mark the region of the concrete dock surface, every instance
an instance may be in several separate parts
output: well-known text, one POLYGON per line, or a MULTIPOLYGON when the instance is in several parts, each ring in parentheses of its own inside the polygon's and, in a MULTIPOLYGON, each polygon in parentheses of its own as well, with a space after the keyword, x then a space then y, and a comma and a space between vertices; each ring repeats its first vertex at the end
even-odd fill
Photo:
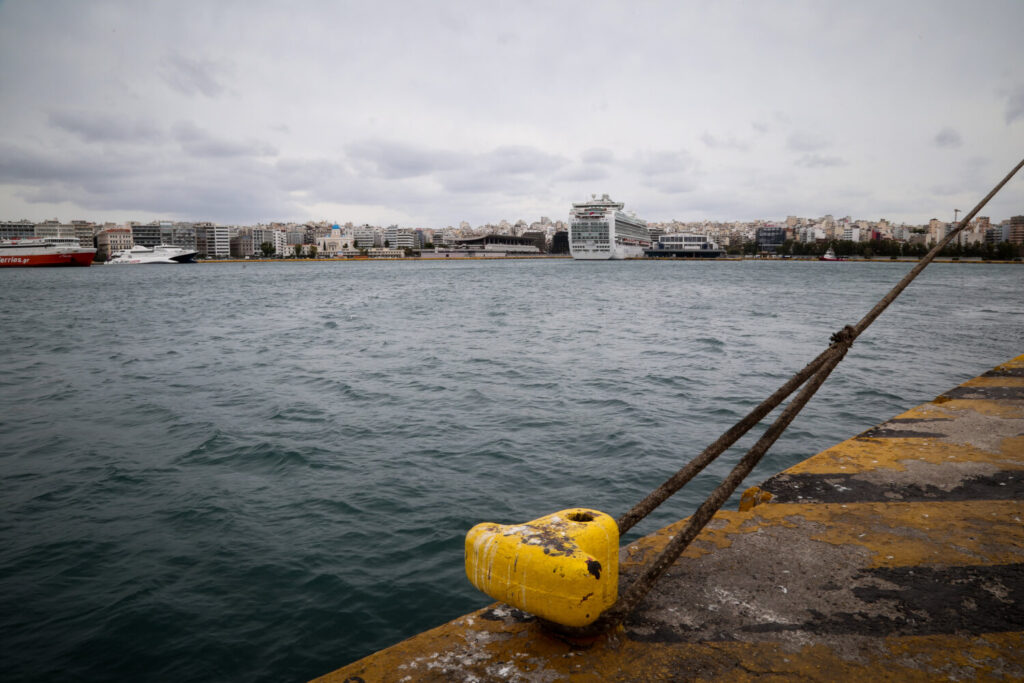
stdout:
MULTIPOLYGON (((1024 354, 927 402, 790 468, 746 491, 739 510, 722 510, 618 630, 585 644, 567 642, 544 631, 532 616, 500 603, 478 610, 330 673, 317 681, 661 681, 774 679, 779 680, 1024 680, 1024 354)), ((679 522, 621 548, 620 590, 684 523, 679 522)))

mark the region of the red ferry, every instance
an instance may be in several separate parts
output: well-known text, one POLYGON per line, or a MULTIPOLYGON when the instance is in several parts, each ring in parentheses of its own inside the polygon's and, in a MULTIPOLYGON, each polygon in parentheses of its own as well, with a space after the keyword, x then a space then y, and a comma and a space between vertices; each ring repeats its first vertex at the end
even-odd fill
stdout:
POLYGON ((76 238, 25 238, 0 241, 0 267, 65 266, 91 266, 97 249, 81 247, 76 238))

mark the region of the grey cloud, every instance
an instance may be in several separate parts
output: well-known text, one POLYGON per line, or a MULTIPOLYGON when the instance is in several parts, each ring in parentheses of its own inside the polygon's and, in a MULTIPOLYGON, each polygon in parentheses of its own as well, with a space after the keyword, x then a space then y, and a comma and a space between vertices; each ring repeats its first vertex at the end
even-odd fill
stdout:
POLYGON ((226 222, 240 220, 266 220, 267 216, 290 216, 298 209, 264 165, 226 159, 214 165, 184 157, 172 157, 136 148, 98 154, 88 149, 34 150, 10 144, 0 144, 0 182, 18 187, 17 195, 26 201, 43 204, 71 203, 88 210, 106 210, 145 211, 183 218, 207 218, 226 222))
POLYGON ((848 163, 840 157, 834 156, 828 156, 816 154, 805 154, 796 161, 795 165, 807 168, 822 168, 843 166, 848 163))
POLYGON ((178 122, 172 129, 174 137, 188 155, 195 157, 215 158, 276 156, 277 151, 273 146, 257 140, 241 141, 231 141, 215 138, 191 122, 178 122))
POLYGON ((447 151, 429 149, 407 144, 381 140, 364 140, 350 145, 345 149, 349 156, 361 170, 375 176, 391 179, 413 178, 456 167, 466 162, 466 155, 447 151))
POLYGON ((823 149, 829 146, 829 142, 819 135, 803 131, 791 133, 787 139, 787 146, 791 151, 806 152, 811 152, 823 149))
POLYGON ((156 143, 163 141, 164 134, 157 126, 142 120, 131 120, 101 112, 75 111, 58 111, 50 113, 49 118, 50 125, 69 132, 87 142, 156 143))
POLYGON ((219 72, 224 71, 222 67, 215 62, 209 60, 193 59, 177 54, 171 54, 166 57, 162 75, 165 82, 177 91, 189 96, 199 94, 212 98, 217 98, 225 92, 226 88, 219 80, 219 72))
POLYGON ((1005 115, 1006 124, 1010 124, 1019 119, 1024 119, 1024 84, 1021 84, 1009 93, 1007 97, 1007 107, 1005 115))
POLYGON ((534 147, 517 145, 500 146, 489 151, 474 154, 426 148, 404 143, 381 140, 364 140, 350 145, 345 149, 356 170, 369 177, 396 180, 432 177, 446 189, 455 192, 476 193, 492 191, 508 194, 519 194, 542 178, 546 178, 566 164, 567 160, 534 147))
POLYGON ((502 174, 510 174, 535 173, 555 170, 563 166, 567 162, 564 158, 544 152, 534 147, 517 145, 499 147, 489 152, 483 154, 479 157, 487 171, 502 174))
POLYGON ((933 139, 933 143, 936 147, 945 148, 959 148, 962 144, 962 139, 960 134, 955 130, 949 127, 945 127, 937 133, 933 139))
POLYGON ((552 174, 568 162, 564 158, 544 152, 538 148, 526 146, 503 146, 487 152, 469 157, 465 165, 440 175, 439 179, 445 188, 451 191, 469 193, 496 192, 506 195, 522 195, 534 192, 538 193, 550 183, 552 174))
POLYGON ((697 187, 694 176, 696 171, 697 165, 693 157, 684 150, 647 153, 640 155, 635 162, 636 169, 644 179, 645 185, 662 193, 673 194, 692 192, 697 187))
POLYGON ((351 179, 350 175, 342 165, 336 162, 320 159, 279 159, 275 165, 275 172, 277 181, 281 188, 287 191, 294 191, 298 190, 311 191, 320 188, 336 188, 341 184, 351 179))
POLYGON ((575 168, 559 175, 557 180, 566 181, 593 181, 605 179, 609 177, 609 173, 606 168, 599 166, 588 165, 575 168))
POLYGON ((708 147, 712 149, 732 149, 740 151, 747 151, 749 148, 749 143, 739 140, 732 136, 724 137, 718 137, 713 135, 706 131, 701 137, 701 141, 708 147))
POLYGON ((604 164, 614 162, 614 155, 611 150, 604 148, 592 148, 583 152, 580 156, 581 161, 588 164, 595 164, 599 163, 604 164))
POLYGON ((102 156, 77 154, 66 151, 34 150, 22 146, 3 143, 0 147, 0 179, 11 184, 25 184, 29 182, 43 182, 74 183, 95 182, 100 175, 106 174, 117 177, 123 177, 131 173, 123 165, 124 157, 116 154, 103 154, 102 156))
POLYGON ((637 167, 641 174, 648 176, 652 176, 691 171, 695 165, 695 161, 687 151, 666 151, 642 154, 638 159, 637 167))

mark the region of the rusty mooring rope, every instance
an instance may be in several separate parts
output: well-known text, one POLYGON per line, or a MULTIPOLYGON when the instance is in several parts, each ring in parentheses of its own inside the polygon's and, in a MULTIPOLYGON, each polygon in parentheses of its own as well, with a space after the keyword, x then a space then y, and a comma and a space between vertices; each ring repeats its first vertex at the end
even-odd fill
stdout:
POLYGON ((620 595, 618 601, 595 622, 586 627, 574 628, 547 623, 549 627, 570 636, 587 637, 605 632, 619 624, 647 594, 663 574, 679 557, 753 469, 845 356, 853 343, 920 273, 968 224, 989 201, 1024 165, 1023 159, 960 221, 956 228, 939 241, 919 263, 855 325, 848 325, 831 336, 829 347, 712 444, 618 520, 620 536, 627 531, 688 482, 795 391, 802 387, 797 395, 708 497, 663 550, 620 595))

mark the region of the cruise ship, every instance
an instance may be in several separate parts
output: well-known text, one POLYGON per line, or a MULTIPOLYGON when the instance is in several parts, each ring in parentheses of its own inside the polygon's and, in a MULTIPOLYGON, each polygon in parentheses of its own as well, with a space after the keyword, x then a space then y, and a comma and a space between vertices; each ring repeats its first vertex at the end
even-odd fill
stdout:
POLYGON ((651 247, 651 238, 645 221, 623 211, 624 204, 612 201, 605 193, 599 200, 594 194, 589 202, 574 203, 570 217, 570 253, 574 259, 587 260, 599 260, 637 258, 644 257, 644 250, 651 247))

